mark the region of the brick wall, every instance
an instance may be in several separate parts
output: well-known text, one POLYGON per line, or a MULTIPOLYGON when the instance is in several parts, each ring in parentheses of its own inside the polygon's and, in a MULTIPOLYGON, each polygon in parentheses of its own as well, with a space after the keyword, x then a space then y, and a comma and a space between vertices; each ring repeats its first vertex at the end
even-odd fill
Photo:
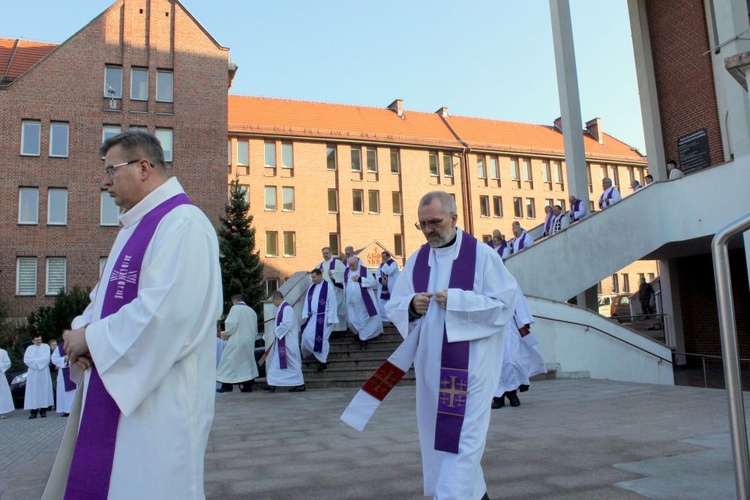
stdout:
POLYGON ((653 58, 666 159, 678 159, 677 138, 703 128, 707 128, 712 165, 724 161, 712 68, 709 55, 703 54, 710 49, 703 0, 650 0, 646 3, 653 58))

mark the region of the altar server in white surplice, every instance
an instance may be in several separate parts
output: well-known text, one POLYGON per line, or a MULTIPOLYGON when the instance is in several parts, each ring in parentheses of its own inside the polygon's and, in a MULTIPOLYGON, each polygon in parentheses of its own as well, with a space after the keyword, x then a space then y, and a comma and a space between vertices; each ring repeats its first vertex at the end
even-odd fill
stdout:
POLYGON ((322 271, 317 268, 311 271, 312 284, 309 288, 304 299, 302 315, 303 320, 302 329, 302 339, 301 348, 303 357, 314 355, 319 364, 318 371, 324 371, 327 367, 327 358, 330 348, 329 340, 333 327, 337 320, 337 311, 338 305, 334 287, 324 280, 322 271))
POLYGON ((337 320, 333 327, 333 331, 346 331, 347 327, 346 309, 344 300, 343 275, 346 268, 346 264, 337 258, 332 258, 332 252, 330 246, 322 248, 323 261, 316 267, 322 271, 324 280, 332 286, 336 296, 336 301, 339 307, 337 309, 337 320))
POLYGON ((28 368, 27 371, 27 379, 25 389, 24 406, 24 410, 30 410, 30 414, 29 419, 37 418, 37 414, 43 418, 46 417, 46 412, 48 408, 54 404, 54 399, 52 382, 50 372, 50 357, 51 353, 48 345, 42 342, 41 336, 37 336, 32 339, 33 344, 27 347, 24 356, 24 362, 28 368))
POLYGON ((601 210, 609 207, 617 203, 622 200, 622 198, 618 190, 614 187, 611 178, 604 178, 602 181, 602 186, 603 192, 599 200, 599 206, 601 210))
MULTIPOLYGON (((70 375, 70 369, 68 356, 62 344, 57 346, 51 357, 51 361, 58 369, 56 388, 56 412, 64 416, 68 416, 71 410, 77 389, 77 385, 70 375)), ((67 339, 68 331, 63 332, 63 340, 67 339)))
POLYGON ((435 191, 427 194, 420 201, 418 211, 419 225, 428 242, 407 260, 387 306, 389 316, 403 336, 419 335, 414 364, 416 377, 417 415, 424 476, 424 494, 435 498, 480 500, 487 492, 481 465, 490 418, 492 396, 496 389, 501 366, 504 332, 513 315, 517 285, 495 250, 456 228, 457 215, 455 201, 447 192, 435 191))
POLYGON ((390 252, 384 251, 381 254, 381 263, 378 268, 376 275, 378 282, 378 287, 377 294, 379 307, 378 309, 383 322, 389 321, 385 310, 385 306, 390 299, 390 293, 393 288, 400 273, 398 265, 391 257, 390 252))
POLYGON ((216 370, 216 323, 222 311, 222 292, 218 242, 214 225, 188 198, 176 178, 168 177, 161 145, 156 137, 144 132, 129 131, 107 139, 98 150, 104 161, 103 170, 90 172, 101 177, 102 186, 124 212, 120 216, 121 228, 112 247, 101 280, 90 294, 91 302, 82 314, 74 319, 64 346, 74 367, 85 370, 43 499, 86 498, 130 499, 163 498, 203 499, 204 454, 214 414, 216 370))
POLYGON ((534 243, 533 239, 520 225, 516 220, 512 225, 512 229, 514 237, 509 243, 511 254, 514 254, 519 252, 526 248, 531 247, 534 243))
POLYGON ((278 290, 273 292, 271 298, 273 303, 277 308, 274 325, 274 344, 267 357, 267 387, 263 389, 274 393, 276 386, 290 387, 289 392, 305 392, 305 387, 303 378, 299 338, 299 326, 294 309, 289 303, 284 301, 284 295, 278 290))
POLYGON ((7 353, 4 349, 0 349, 0 414, 1 418, 6 418, 2 415, 14 411, 14 405, 9 385, 4 373, 11 367, 11 362, 7 353))
POLYGON ((523 294, 519 291, 516 303, 516 308, 513 320, 506 327, 504 349, 500 380, 492 405, 493 409, 505 407, 505 398, 507 397, 512 407, 520 406, 520 400, 516 392, 526 392, 529 388, 531 376, 547 372, 546 366, 540 352, 536 347, 538 341, 531 331, 531 325, 534 321, 523 294))
POLYGON ((348 258, 348 267, 344 274, 344 285, 348 324, 350 329, 358 335, 361 350, 366 348, 367 341, 380 335, 383 331, 382 319, 378 312, 376 299, 374 291, 379 284, 355 255, 348 258))
POLYGON ((255 340, 258 333, 258 321, 256 312, 243 301, 242 295, 238 294, 231 297, 233 305, 225 321, 225 329, 222 333, 222 337, 228 339, 222 354, 221 360, 217 369, 217 380, 223 384, 219 392, 231 392, 234 384, 239 384, 241 392, 252 392, 253 380, 258 377, 259 371, 254 355, 255 340))

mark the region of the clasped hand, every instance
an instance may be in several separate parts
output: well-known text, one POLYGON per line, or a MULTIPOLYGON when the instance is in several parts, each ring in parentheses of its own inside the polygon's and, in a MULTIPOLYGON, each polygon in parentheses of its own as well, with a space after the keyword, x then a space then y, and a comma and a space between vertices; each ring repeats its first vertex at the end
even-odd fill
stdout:
POLYGON ((86 370, 92 366, 92 361, 90 357, 87 343, 85 335, 87 325, 81 328, 66 331, 66 339, 64 343, 64 347, 68 354, 71 363, 75 363, 81 370, 86 370))
POLYGON ((438 292, 430 293, 425 292, 416 294, 412 300, 412 305, 414 310, 418 315, 422 315, 426 314, 431 298, 434 298, 439 307, 446 310, 448 297, 447 290, 438 292))

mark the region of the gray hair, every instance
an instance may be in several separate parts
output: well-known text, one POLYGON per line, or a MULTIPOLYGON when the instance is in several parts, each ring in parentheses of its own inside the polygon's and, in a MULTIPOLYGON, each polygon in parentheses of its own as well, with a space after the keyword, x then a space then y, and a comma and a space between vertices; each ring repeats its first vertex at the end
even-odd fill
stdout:
POLYGON ((278 299, 283 300, 284 298, 284 297, 283 293, 278 290, 277 290, 272 293, 271 298, 273 300, 278 299))
POLYGON ((613 185, 612 182, 611 178, 607 177, 606 177, 602 179, 602 183, 611 186, 613 185))
POLYGON ((148 158, 153 165, 159 167, 162 171, 166 171, 164 157, 163 149, 158 139, 154 136, 146 132, 138 131, 127 131, 109 138, 102 143, 99 148, 99 155, 103 158, 111 148, 118 145, 122 148, 124 152, 133 153, 139 156, 148 158))
POLYGON ((457 214, 457 206, 455 201, 451 195, 444 191, 437 190, 429 192, 422 197, 418 206, 429 206, 435 198, 439 199, 441 202, 441 206, 446 210, 448 214, 457 214))

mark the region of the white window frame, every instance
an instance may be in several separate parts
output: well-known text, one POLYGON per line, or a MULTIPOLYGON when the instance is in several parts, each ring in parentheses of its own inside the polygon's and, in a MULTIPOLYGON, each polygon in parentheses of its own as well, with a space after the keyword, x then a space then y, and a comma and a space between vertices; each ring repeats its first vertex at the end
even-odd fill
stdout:
POLYGON ((66 291, 67 269, 67 259, 64 257, 48 257, 46 260, 46 274, 45 295, 51 296, 58 295, 62 291, 66 291), (58 283, 55 283, 52 279, 53 273, 61 273, 61 278, 57 277, 58 283), (52 269, 53 265, 61 266, 57 269, 52 269), (59 283, 60 280, 63 283, 59 283))
POLYGON ((264 249, 266 257, 278 257, 278 231, 266 231, 265 236, 264 249), (273 235, 274 241, 274 246, 273 253, 269 253, 269 236, 273 235))
POLYGON ((156 102, 173 102, 174 98, 174 74, 172 70, 157 70, 156 87, 156 102), (167 76, 169 77, 168 86, 168 96, 163 96, 166 82, 162 78, 167 76))
POLYGON ((50 157, 56 157, 65 158, 69 156, 69 123, 65 122, 50 122, 50 131, 49 154, 50 157), (61 146, 58 141, 63 141, 64 151, 57 154, 54 153, 55 145, 61 146), (64 130, 64 138, 58 136, 64 130))
POLYGON ((490 217, 490 197, 487 195, 479 195, 480 207, 480 217, 490 217))
POLYGON ((277 193, 276 186, 265 186, 264 191, 264 211, 277 211, 278 206, 277 193), (271 206, 269 203, 270 199, 269 198, 269 193, 273 193, 273 203, 271 206))
POLYGON ((327 192, 328 213, 338 213, 338 194, 336 188, 329 188, 327 192), (335 206, 332 211, 331 202, 333 200, 335 206), (333 195, 333 198, 330 197, 333 195))
POLYGON ((19 153, 23 156, 40 156, 41 152, 41 121, 33 120, 22 120, 21 148, 19 153), (36 127, 37 133, 36 149, 27 150, 25 146, 28 133, 27 127, 36 127))
POLYGON ((282 245, 282 251, 284 257, 296 257, 296 231, 284 231, 282 237, 283 238, 282 245), (291 241, 291 252, 287 251, 287 235, 291 235, 292 240, 291 241))
POLYGON ((39 187, 19 187, 18 208, 18 225, 37 225, 39 222, 39 187), (30 193, 25 196, 29 196, 33 192, 36 196, 36 201, 31 203, 35 204, 35 208, 33 208, 29 205, 30 210, 29 215, 33 212, 33 216, 26 219, 23 218, 24 197, 24 193, 30 193))
POLYGON ((103 87, 103 97, 110 99, 122 99, 122 83, 123 69, 121 66, 107 65, 105 68, 105 75, 103 87), (111 70, 119 72, 119 80, 116 87, 112 87, 108 85, 108 72, 111 70), (109 86, 113 91, 114 89, 114 94, 107 91, 109 86))
POLYGON ((293 212, 295 209, 295 198, 294 187, 284 186, 282 189, 282 212, 293 212), (286 208, 285 205, 286 205, 285 196, 286 193, 291 193, 291 208, 286 208))
MULTIPOLYGON (((249 166, 249 141, 245 140, 237 140, 237 166, 249 166)), ((231 165, 231 159, 230 162, 231 165)))
POLYGON ((364 213, 364 190, 360 189, 352 189, 352 209, 353 213, 364 213), (355 205, 355 193, 359 193, 360 207, 358 211, 355 205))
POLYGON ((169 128, 155 128, 155 135, 161 144, 162 148, 164 152, 164 159, 167 164, 173 162, 174 152, 174 144, 173 129, 169 128), (165 145, 168 139, 169 147, 165 145))
POLYGON ((326 169, 332 171, 337 170, 337 148, 335 144, 326 144, 326 169), (329 162, 329 158, 333 158, 333 167, 332 169, 329 162))
POLYGON ((373 173, 378 174, 378 159, 377 148, 371 147, 366 147, 366 168, 368 173, 373 173), (373 161, 373 168, 371 168, 371 158, 373 161))
POLYGON ((136 67, 131 67, 130 88, 130 99, 137 101, 148 101, 149 93, 149 79, 148 68, 136 67), (145 76, 145 88, 143 85, 142 76, 136 82, 136 74, 141 75, 145 76), (135 86, 140 83, 139 88, 135 86), (139 95, 135 95, 137 90, 139 95), (141 93, 142 90, 143 96, 141 93))
POLYGON ((368 213, 373 214, 379 214, 380 212, 379 190, 368 190, 368 213), (375 207, 373 207, 373 200, 374 202, 375 207), (374 199, 373 197, 374 194, 374 199))
POLYGON ((102 129, 102 142, 106 141, 108 138, 113 137, 121 133, 122 129, 119 125, 104 125, 102 129))
POLYGON ((352 172, 362 172, 362 151, 361 147, 356 147, 352 146, 350 151, 351 169, 352 172), (356 162, 355 161, 355 152, 357 157, 356 162))
POLYGON ((47 218, 47 225, 58 225, 62 226, 67 225, 68 205, 68 192, 67 188, 49 188, 48 191, 47 218), (54 220, 52 215, 60 212, 53 210, 53 198, 58 196, 64 196, 61 201, 64 201, 63 213, 59 220, 54 220))
POLYGON ((37 257, 16 257, 16 296, 37 296, 37 291, 38 267, 37 257), (22 287, 21 279, 22 271, 22 267, 25 265, 29 268, 25 270, 26 273, 30 273, 28 279, 30 285, 33 285, 33 291, 30 287, 26 292, 22 287), (31 268, 33 264, 33 273, 31 268))
POLYGON ((264 163, 265 167, 276 168, 277 164, 276 159, 276 143, 271 141, 264 141, 264 163), (272 152, 272 164, 269 160, 269 152, 272 152))
POLYGON ((293 143, 286 142, 282 142, 282 168, 287 169, 294 169, 294 154, 293 143))
POLYGON ((112 198, 106 190, 102 190, 100 194, 100 226, 111 227, 115 227, 119 226, 119 221, 120 209, 114 202, 114 198, 112 198), (105 208, 111 204, 116 210, 116 216, 113 221, 108 218, 105 219, 105 216, 111 216, 110 212, 105 208))

